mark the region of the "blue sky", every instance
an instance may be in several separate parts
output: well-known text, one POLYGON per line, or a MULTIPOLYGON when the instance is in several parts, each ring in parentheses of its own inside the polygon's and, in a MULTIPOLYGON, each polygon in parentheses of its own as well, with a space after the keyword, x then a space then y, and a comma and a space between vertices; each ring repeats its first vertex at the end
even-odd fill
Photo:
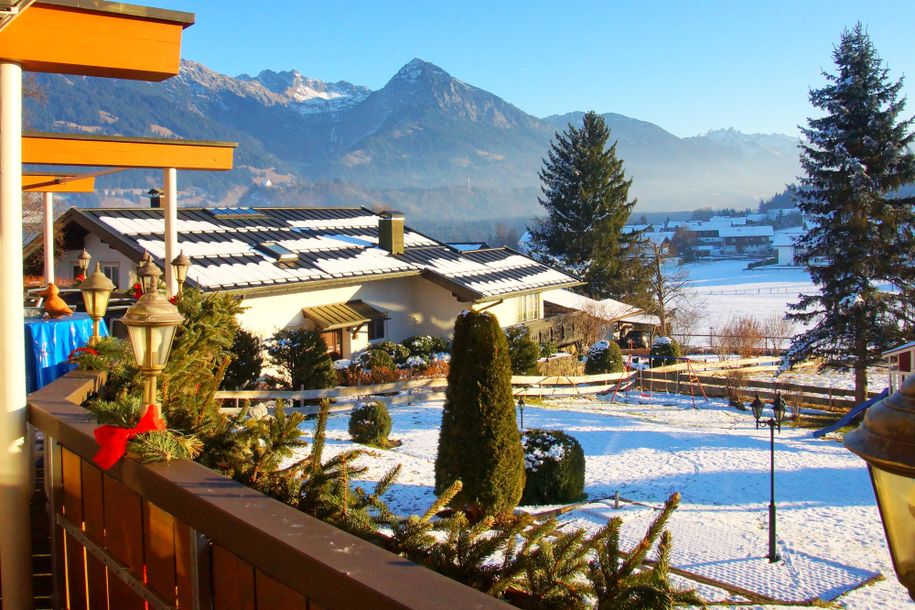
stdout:
POLYGON ((808 88, 823 85, 820 69, 832 70, 832 51, 843 29, 861 20, 894 79, 906 74, 907 116, 915 112, 915 0, 794 0, 741 1, 702 0, 649 2, 504 0, 427 0, 423 1, 359 0, 241 2, 237 0, 150 0, 149 4, 197 13, 197 23, 185 32, 182 55, 228 75, 292 69, 322 80, 345 80, 377 89, 414 56, 433 62, 460 79, 487 90, 537 116, 592 109, 601 112, 616 112, 657 124, 679 136, 697 135, 711 129, 731 127, 747 132, 797 134, 797 126, 814 113, 807 100, 808 88))

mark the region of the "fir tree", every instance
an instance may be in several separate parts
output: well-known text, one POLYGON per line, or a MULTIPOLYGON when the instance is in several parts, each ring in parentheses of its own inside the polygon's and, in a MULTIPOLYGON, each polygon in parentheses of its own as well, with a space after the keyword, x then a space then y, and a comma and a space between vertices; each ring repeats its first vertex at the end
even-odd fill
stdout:
POLYGON ((516 423, 511 386, 511 367, 506 338, 495 316, 487 312, 464 311, 457 317, 436 464, 436 493, 442 494, 456 480, 462 481, 463 487, 455 497, 454 504, 476 514, 506 514, 517 505, 524 487, 524 471, 523 452, 516 423))
POLYGON ((636 202, 628 199, 631 181, 625 178, 622 160, 616 157, 616 143, 607 148, 610 133, 603 118, 594 112, 589 112, 584 117, 581 129, 569 124, 567 131, 555 134, 540 174, 542 196, 538 201, 546 210, 547 216, 539 225, 530 228, 532 254, 537 258, 588 281, 587 291, 592 298, 629 298, 644 294, 644 281, 639 254, 640 233, 623 234, 622 230, 636 202))
POLYGON ((861 23, 844 32, 833 56, 838 71, 834 74, 823 73, 829 84, 809 92, 812 105, 826 114, 820 118, 808 119, 808 127, 802 130, 807 142, 802 145, 801 161, 805 174, 795 192, 798 206, 814 225, 800 240, 812 279, 820 290, 817 294, 802 296, 788 317, 810 325, 809 329, 795 338, 788 357, 795 362, 814 355, 825 358, 828 364, 855 370, 856 400, 864 401, 867 387, 866 367, 879 361, 881 351, 900 340, 913 321, 911 306, 915 285, 915 267, 911 263, 915 248, 915 198, 893 196, 899 188, 915 179, 915 157, 911 151, 913 118, 898 120, 906 102, 899 95, 903 80, 892 81, 861 23), (885 292, 880 284, 892 284, 897 290, 885 292))
POLYGON ((263 360, 262 352, 263 348, 262 342, 259 337, 243 329, 239 329, 230 350, 232 355, 232 360, 226 370, 221 387, 228 390, 241 389, 250 389, 254 387, 262 372, 263 360))
POLYGON ((283 375, 281 382, 294 389, 298 389, 303 386, 307 389, 319 389, 336 386, 337 377, 327 351, 326 345, 318 332, 299 328, 290 328, 278 331, 267 343, 267 352, 273 363, 283 375))
POLYGON ((518 375, 535 375, 539 374, 538 361, 540 354, 540 347, 532 340, 529 329, 521 325, 508 327, 505 332, 507 339, 512 373, 518 375))

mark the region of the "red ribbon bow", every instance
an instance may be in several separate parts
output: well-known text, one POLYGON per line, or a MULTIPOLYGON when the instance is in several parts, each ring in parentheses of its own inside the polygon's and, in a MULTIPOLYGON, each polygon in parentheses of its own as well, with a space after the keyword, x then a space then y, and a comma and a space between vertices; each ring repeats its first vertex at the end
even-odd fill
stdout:
POLYGON ((126 428, 109 425, 98 426, 94 431, 95 438, 99 446, 99 450, 93 458, 93 462, 104 470, 110 469, 125 453, 128 441, 139 434, 151 431, 166 429, 165 421, 159 416, 157 405, 150 404, 135 428, 126 428))

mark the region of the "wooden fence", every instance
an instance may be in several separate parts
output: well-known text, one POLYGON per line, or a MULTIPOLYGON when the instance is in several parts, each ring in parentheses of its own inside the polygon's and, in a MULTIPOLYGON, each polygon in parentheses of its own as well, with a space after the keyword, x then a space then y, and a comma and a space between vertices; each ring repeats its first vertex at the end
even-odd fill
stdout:
POLYGON ((94 418, 79 405, 98 385, 101 373, 71 373, 29 396, 29 421, 45 433, 46 492, 51 523, 55 608, 82 610, 111 609, 208 609, 217 610, 366 608, 391 609, 510 608, 507 604, 417 565, 218 474, 197 463, 185 460, 147 465, 124 459, 105 473, 90 462, 97 448, 93 438, 94 418))

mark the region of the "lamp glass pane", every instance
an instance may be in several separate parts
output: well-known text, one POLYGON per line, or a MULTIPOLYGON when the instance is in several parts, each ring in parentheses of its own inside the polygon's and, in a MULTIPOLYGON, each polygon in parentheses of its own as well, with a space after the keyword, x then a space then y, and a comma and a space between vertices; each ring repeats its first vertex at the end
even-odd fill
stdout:
POLYGON ((96 299, 95 295, 93 291, 86 290, 82 290, 82 296, 86 312, 91 316, 95 308, 96 299))
POLYGON ((915 587, 915 479, 909 478, 872 467, 871 472, 887 538, 899 580, 911 590, 915 587))
POLYGON ((152 329, 151 337, 152 339, 153 357, 156 358, 156 365, 162 367, 166 364, 175 334, 178 325, 172 326, 161 326, 152 329))
POLYGON ((107 308, 109 299, 111 293, 106 290, 101 290, 97 291, 84 291, 84 300, 86 300, 86 292, 91 292, 92 296, 93 306, 90 310, 90 304, 86 302, 87 311, 90 315, 103 316, 107 308))
POLYGON ((148 363, 146 362, 147 346, 149 340, 147 334, 150 329, 146 327, 136 326, 128 326, 128 334, 132 345, 137 366, 142 369, 148 368, 148 363))

